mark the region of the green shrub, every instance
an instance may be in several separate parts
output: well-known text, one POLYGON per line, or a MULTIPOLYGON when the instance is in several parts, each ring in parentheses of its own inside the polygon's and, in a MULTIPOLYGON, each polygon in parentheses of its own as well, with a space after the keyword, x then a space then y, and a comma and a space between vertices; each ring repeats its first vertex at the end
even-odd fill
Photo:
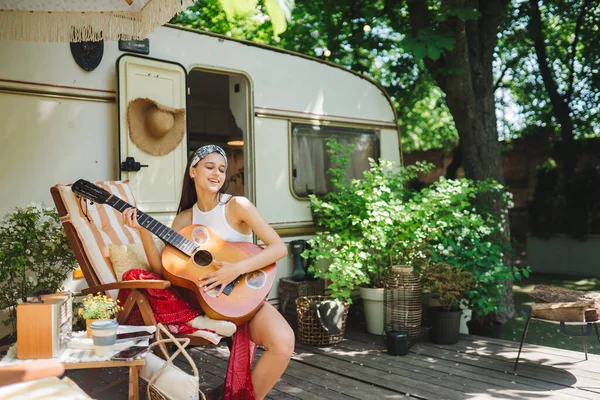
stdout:
MULTIPOLYGON (((27 297, 39 291, 47 291, 54 292, 61 289, 68 273, 76 267, 76 261, 55 209, 47 208, 37 205, 30 205, 26 207, 18 207, 5 216, 0 226, 0 309, 14 306, 27 297)), ((14 313, 11 313, 11 318, 3 323, 7 324, 15 322, 14 313)))

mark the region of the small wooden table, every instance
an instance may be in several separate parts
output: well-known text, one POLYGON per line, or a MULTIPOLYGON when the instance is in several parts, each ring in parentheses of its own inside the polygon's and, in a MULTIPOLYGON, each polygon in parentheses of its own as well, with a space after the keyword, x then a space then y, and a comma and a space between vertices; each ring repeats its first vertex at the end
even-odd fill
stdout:
MULTIPOLYGON (((129 367, 129 377, 128 400, 139 400, 139 388, 138 384, 139 372, 139 368, 145 365, 145 358, 141 358, 139 359, 135 359, 131 361, 113 361, 109 360, 105 361, 95 361, 71 363, 63 363, 66 370, 87 369, 114 368, 125 367, 129 367)), ((89 388, 85 387, 84 390, 89 390, 89 388)), ((113 385, 109 385, 110 388, 113 385)), ((87 386, 87 383, 84 386, 87 386)))

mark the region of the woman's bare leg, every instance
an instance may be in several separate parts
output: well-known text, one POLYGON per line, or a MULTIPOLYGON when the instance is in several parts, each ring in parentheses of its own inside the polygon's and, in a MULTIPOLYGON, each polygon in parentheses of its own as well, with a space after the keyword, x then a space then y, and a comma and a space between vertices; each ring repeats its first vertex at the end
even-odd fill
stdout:
POLYGON ((293 331, 287 322, 279 312, 269 303, 265 303, 250 322, 250 333, 252 341, 267 348, 254 368, 252 374, 252 381, 254 388, 256 400, 262 400, 274 386, 286 369, 294 350, 295 338, 293 331))

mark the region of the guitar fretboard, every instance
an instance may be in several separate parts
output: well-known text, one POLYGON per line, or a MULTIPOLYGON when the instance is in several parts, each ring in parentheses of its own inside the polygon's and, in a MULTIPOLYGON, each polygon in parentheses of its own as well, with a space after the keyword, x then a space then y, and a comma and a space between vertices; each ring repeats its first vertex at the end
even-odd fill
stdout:
MULTIPOLYGON (((181 235, 155 219, 139 210, 136 209, 138 223, 164 241, 191 257, 198 246, 192 241, 181 235)), ((122 212, 130 208, 136 208, 128 203, 113 195, 107 199, 106 203, 121 212, 122 212)))

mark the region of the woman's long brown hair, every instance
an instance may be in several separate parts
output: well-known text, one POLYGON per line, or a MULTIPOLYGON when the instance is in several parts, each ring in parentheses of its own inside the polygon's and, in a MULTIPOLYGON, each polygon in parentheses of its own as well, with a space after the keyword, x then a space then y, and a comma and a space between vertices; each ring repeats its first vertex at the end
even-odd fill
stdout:
MULTIPOLYGON (((194 153, 189 157, 184 174, 182 188, 182 192, 180 202, 178 207, 177 214, 183 211, 192 207, 197 201, 197 194, 195 188, 194 182, 190 175, 190 166, 194 156, 194 153)), ((226 193, 229 184, 229 180, 226 173, 223 185, 215 196, 219 196, 219 202, 222 194, 226 193)), ((202 160, 198 161, 201 162, 202 160)))

